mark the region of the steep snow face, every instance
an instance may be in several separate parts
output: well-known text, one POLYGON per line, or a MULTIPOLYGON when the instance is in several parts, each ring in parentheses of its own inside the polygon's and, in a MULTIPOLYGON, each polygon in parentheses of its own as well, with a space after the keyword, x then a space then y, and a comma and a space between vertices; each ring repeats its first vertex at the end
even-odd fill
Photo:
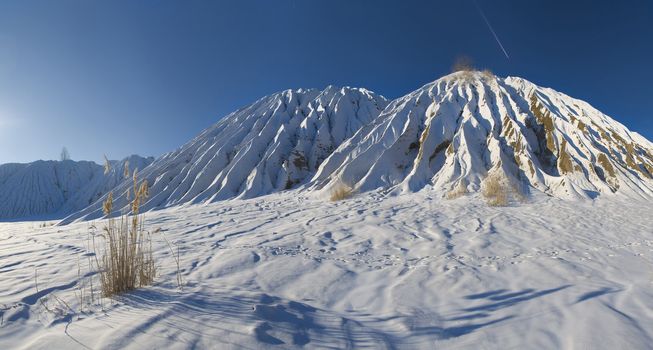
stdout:
POLYGON ((122 170, 127 162, 132 166, 144 168, 152 162, 154 158, 144 158, 137 156, 131 156, 123 160, 112 162, 114 170, 105 175, 103 167, 93 162, 85 161, 38 161, 26 164, 18 164, 14 163, 0 165, 0 220, 34 217, 61 217, 84 208, 88 206, 105 194, 122 180, 122 170))
MULTIPOLYGON (((331 86, 322 91, 312 89, 288 90, 268 96, 227 116, 176 151, 163 156, 139 174, 140 178, 148 181, 152 197, 143 205, 143 210, 187 203, 209 202, 233 198, 249 198, 295 187, 311 178, 319 166, 340 144, 378 116, 387 104, 386 99, 367 90, 355 88, 338 88, 331 86)), ((126 208, 128 203, 126 194, 132 183, 126 181, 114 190, 114 208, 126 208)), ((102 216, 101 205, 97 204, 70 217, 66 221, 83 217, 92 218, 102 216)))
POLYGON ((653 192, 653 144, 584 102, 547 88, 540 87, 520 78, 498 78, 489 73, 473 72, 458 72, 442 78, 392 102, 376 120, 340 146, 321 167, 309 188, 327 190, 337 183, 343 183, 361 192, 384 187, 406 192, 416 191, 428 186, 447 192, 455 190, 472 192, 480 190, 488 174, 497 173, 522 194, 535 189, 559 198, 594 198, 599 195, 617 193, 640 197, 650 197, 653 192))

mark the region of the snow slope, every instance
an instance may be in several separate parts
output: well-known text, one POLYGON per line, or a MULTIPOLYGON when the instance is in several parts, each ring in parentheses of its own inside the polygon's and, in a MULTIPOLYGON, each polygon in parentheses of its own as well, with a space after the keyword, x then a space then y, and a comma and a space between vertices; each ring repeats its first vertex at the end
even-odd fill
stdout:
POLYGON ((144 168, 152 162, 154 158, 144 158, 134 155, 119 161, 113 161, 113 170, 105 175, 103 167, 93 162, 85 161, 40 161, 24 164, 13 163, 0 165, 0 220, 9 219, 42 217, 53 218, 57 217, 61 218, 68 214, 78 211, 90 205, 122 181, 123 175, 122 170, 127 162, 132 168, 137 167, 144 168))
MULTIPOLYGON (((140 173, 140 178, 148 181, 153 196, 145 203, 143 210, 165 207, 181 204, 205 202, 234 198, 249 198, 295 187, 311 177, 319 166, 333 150, 376 117, 388 103, 384 98, 365 89, 329 86, 323 91, 312 89, 288 90, 270 95, 225 117, 179 149, 158 159, 140 173)), ((131 181, 126 181, 114 189, 114 206, 119 209, 128 207, 125 193, 131 188, 131 181)), ((65 222, 81 218, 96 218, 102 216, 101 203, 97 203, 63 221, 65 222)))
MULTIPOLYGON (((139 174, 150 184, 153 195, 144 206, 144 210, 194 203, 204 203, 235 198, 249 198, 294 188, 316 190, 319 197, 343 184, 359 192, 382 188, 402 192, 414 192, 429 186, 444 194, 480 192, 489 175, 493 175, 523 198, 535 191, 564 199, 595 198, 601 195, 621 195, 633 198, 650 198, 653 193, 653 144, 584 102, 516 77, 500 78, 486 72, 465 71, 451 74, 391 102, 365 89, 329 87, 324 90, 288 90, 268 96, 229 115, 177 150, 158 159, 139 174)), ((96 203, 66 218, 62 223, 102 217, 101 202, 96 203)), ((128 209, 126 195, 132 183, 126 180, 114 189, 115 208, 128 209)))
POLYGON ((486 72, 470 72, 464 71, 446 76, 392 102, 373 123, 342 144, 320 168, 310 188, 314 189, 331 188, 336 183, 343 183, 359 191, 366 191, 378 188, 393 188, 400 191, 414 192, 429 186, 446 193, 462 187, 466 192, 478 192, 488 174, 498 173, 500 177, 525 195, 534 190, 561 198, 594 198, 600 195, 617 193, 632 197, 650 198, 653 193, 653 144, 584 102, 547 88, 543 88, 520 78, 510 77, 503 79, 486 72))
POLYGON ((101 233, 104 221, 76 223, 67 226, 39 228, 36 223, 0 223, 0 349, 286 349, 290 348, 457 349, 650 349, 653 339, 653 208, 650 202, 603 196, 593 201, 565 201, 535 193, 531 202, 511 207, 488 207, 474 194, 443 202, 438 191, 426 188, 418 192, 386 197, 379 191, 371 191, 341 202, 328 202, 289 191, 253 199, 224 201, 200 206, 175 207, 146 213, 146 230, 163 230, 155 236, 154 253, 161 272, 154 285, 112 300, 90 301, 91 277, 97 293, 97 275, 89 274, 89 233, 101 233), (176 289, 175 264, 162 235, 179 249, 184 289, 176 289))

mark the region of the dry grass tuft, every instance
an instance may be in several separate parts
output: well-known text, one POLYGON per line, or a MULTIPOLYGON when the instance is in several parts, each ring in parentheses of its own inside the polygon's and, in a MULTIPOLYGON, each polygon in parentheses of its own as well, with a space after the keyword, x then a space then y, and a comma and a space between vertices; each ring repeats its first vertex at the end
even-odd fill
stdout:
POLYGON ((489 206, 507 206, 511 201, 511 200, 523 203, 527 201, 526 190, 523 183, 508 179, 504 173, 500 171, 495 171, 484 180, 482 184, 482 194, 489 206))
MULTIPOLYGON (((134 197, 132 201, 132 210, 131 217, 123 215, 119 218, 109 218, 107 224, 104 228, 104 253, 102 259, 98 261, 102 291, 103 296, 108 297, 151 284, 156 276, 156 269, 152 253, 152 242, 150 234, 144 230, 143 221, 139 211, 141 203, 148 195, 148 186, 146 180, 139 183, 137 171, 133 172, 133 189, 134 197)), ((103 206, 105 215, 110 216, 113 209, 113 196, 110 192, 103 206)))
POLYGON ((487 177, 484 181, 482 185, 482 194, 489 206, 506 206, 508 203, 508 196, 509 188, 510 187, 506 186, 504 177, 498 173, 493 173, 487 177))
POLYGON ((446 198, 450 200, 454 199, 459 198, 467 194, 467 189, 464 183, 464 181, 461 181, 457 183, 457 184, 453 189, 446 194, 446 198))
POLYGON ((347 185, 340 181, 339 181, 332 187, 330 197, 330 201, 338 201, 343 200, 349 198, 353 195, 353 189, 352 187, 347 185))
POLYGON ((107 216, 108 216, 112 213, 113 209, 113 192, 109 192, 109 193, 106 200, 103 203, 103 213, 107 216))

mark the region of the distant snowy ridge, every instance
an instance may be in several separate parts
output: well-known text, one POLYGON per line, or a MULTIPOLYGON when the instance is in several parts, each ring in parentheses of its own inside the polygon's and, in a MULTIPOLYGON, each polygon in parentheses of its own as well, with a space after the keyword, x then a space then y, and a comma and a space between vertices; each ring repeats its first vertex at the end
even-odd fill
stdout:
POLYGON ((37 161, 25 164, 13 163, 0 165, 0 220, 24 218, 59 218, 87 207, 104 195, 123 180, 123 168, 127 162, 133 167, 144 168, 152 162, 154 158, 145 158, 133 155, 120 161, 112 161, 112 171, 104 174, 104 167, 93 162, 87 161, 37 161))
POLYGON ((603 194, 620 194, 648 199, 653 193, 653 144, 584 102, 547 88, 540 87, 521 78, 509 77, 504 79, 484 72, 458 72, 444 77, 392 102, 376 120, 340 146, 320 168, 309 188, 327 191, 338 183, 344 183, 359 192, 388 187, 400 192, 414 192, 428 186, 446 193, 462 187, 467 192, 478 192, 489 173, 499 173, 522 192, 537 190, 558 198, 594 198, 603 194))
MULTIPOLYGON (((385 98, 365 89, 330 86, 321 91, 314 89, 287 90, 264 97, 252 104, 228 115, 177 150, 161 157, 140 172, 139 177, 148 181, 152 195, 143 206, 143 210, 190 203, 209 202, 233 198, 250 198, 279 191, 295 188, 311 179, 320 165, 338 146, 376 118, 386 106, 388 102, 385 98)), ((130 181, 125 181, 114 189, 114 208, 128 210, 127 192, 131 186, 130 181)), ((81 218, 88 219, 102 217, 101 202, 95 204, 67 218, 64 223, 81 218)))

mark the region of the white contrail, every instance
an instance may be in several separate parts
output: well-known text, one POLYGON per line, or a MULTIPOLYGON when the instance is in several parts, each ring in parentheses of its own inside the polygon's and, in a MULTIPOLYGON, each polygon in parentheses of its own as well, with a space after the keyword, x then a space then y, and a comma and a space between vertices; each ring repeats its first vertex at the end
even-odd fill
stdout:
POLYGON ((507 52, 501 42, 498 36, 491 25, 480 6, 478 4, 476 0, 473 0, 474 3, 477 9, 487 25, 501 49, 505 55, 508 60, 509 56, 507 52))

